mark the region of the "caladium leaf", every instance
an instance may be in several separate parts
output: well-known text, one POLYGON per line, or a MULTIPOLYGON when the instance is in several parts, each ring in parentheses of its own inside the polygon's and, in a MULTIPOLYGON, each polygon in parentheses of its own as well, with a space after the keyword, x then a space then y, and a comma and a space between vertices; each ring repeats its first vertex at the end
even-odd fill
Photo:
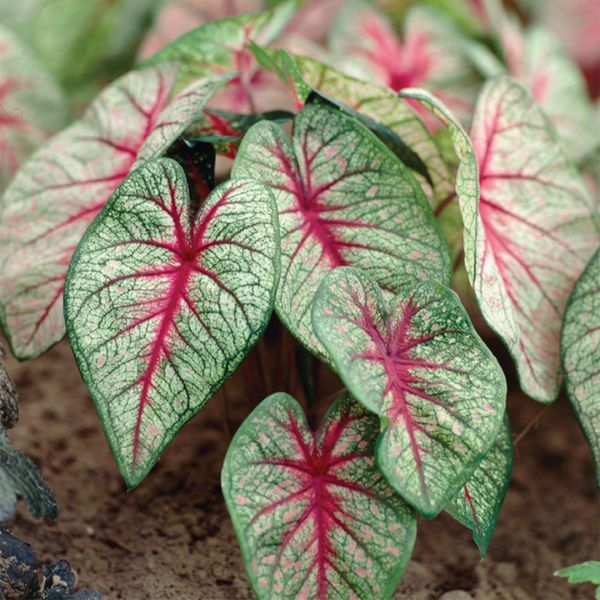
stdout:
POLYGON ((325 273, 338 266, 351 264, 368 270, 385 290, 396 291, 408 281, 429 277, 445 282, 449 280, 449 255, 433 215, 418 184, 406 166, 381 142, 357 121, 339 111, 320 105, 308 105, 295 117, 292 144, 280 128, 265 121, 254 126, 244 138, 232 171, 235 176, 254 177, 272 189, 276 199, 280 219, 282 254, 282 275, 276 299, 276 311, 287 328, 309 349, 321 357, 327 358, 311 327, 310 312, 315 292, 325 273))
POLYGON ((14 354, 20 359, 38 356, 63 337, 65 331, 62 304, 64 280, 72 253, 88 225, 134 165, 164 153, 185 128, 201 114, 204 105, 224 83, 223 78, 207 78, 194 84, 169 101, 176 77, 176 69, 169 64, 127 74, 107 88, 89 108, 83 118, 53 138, 33 155, 13 180, 2 198, 0 229, 0 319, 14 354))
POLYGON ((4 353, 4 349, 0 345, 0 423, 5 429, 12 428, 16 423, 19 415, 18 402, 16 389, 13 381, 3 361, 4 353))
POLYGON ((445 508, 447 512, 460 522, 473 531, 473 538, 480 551, 482 558, 486 556, 488 546, 496 524, 499 512, 505 497, 510 480, 513 460, 513 449, 511 429, 506 415, 503 424, 492 447, 485 456, 470 479, 445 508))
POLYGON ((518 83, 506 76, 487 83, 478 102, 471 134, 474 150, 480 166, 480 192, 479 213, 481 226, 477 228, 475 247, 477 265, 472 284, 485 319, 505 342, 515 359, 522 388, 527 394, 542 402, 552 401, 558 393, 560 382, 559 337, 562 318, 569 294, 599 242, 597 208, 578 174, 565 157, 553 128, 533 99, 518 83))
POLYGON ((10 521, 14 515, 17 497, 22 497, 29 512, 36 518, 46 518, 50 520, 56 519, 57 513, 57 505, 51 491, 43 479, 36 465, 26 456, 11 445, 4 429, 0 427, 0 484, 3 494, 0 510, 2 522, 10 521))
POLYGON ((25 45, 11 32, 0 26, 0 191, 1 193, 24 159, 50 135, 63 126, 66 119, 65 100, 59 87, 25 45))
POLYGON ((456 294, 438 283, 430 281, 407 287, 386 306, 381 292, 374 280, 364 272, 354 268, 338 268, 327 275, 317 293, 312 312, 313 325, 319 339, 330 355, 342 380, 351 394, 367 408, 381 417, 383 432, 377 446, 377 460, 380 468, 392 486, 423 515, 433 518, 448 502, 473 474, 482 457, 489 449, 502 422, 506 393, 506 381, 498 363, 476 333, 456 294))
POLYGON ((596 467, 597 480, 600 488, 600 250, 597 250, 577 283, 569 300, 563 321, 561 337, 561 354, 567 392, 583 430, 590 444, 596 467))
POLYGON ((330 45, 339 66, 350 74, 382 84, 397 92, 405 88, 420 86, 430 89, 463 118, 469 118, 482 80, 468 61, 461 35, 443 15, 421 6, 411 9, 405 18, 402 41, 384 15, 364 0, 352 0, 345 5, 331 31, 330 45))
POLYGON ((112 450, 127 484, 134 487, 142 480, 174 435, 206 402, 237 367, 261 334, 271 314, 279 266, 276 211, 269 190, 254 181, 231 180, 215 189, 203 204, 198 215, 192 219, 185 177, 180 165, 169 159, 156 159, 134 171, 116 191, 86 233, 71 262, 65 289, 65 308, 69 338, 82 375, 95 402, 112 450))
POLYGON ((259 67, 249 46, 253 42, 268 44, 278 37, 296 9, 297 1, 288 0, 272 10, 261 13, 238 15, 206 23, 174 41, 143 63, 145 65, 159 63, 165 61, 175 61, 181 64, 179 79, 179 86, 201 77, 216 74, 235 74, 218 100, 218 107, 238 112, 247 111, 253 113, 281 107, 281 100, 285 98, 278 86, 276 80, 259 67))
POLYGON ((533 26, 523 29, 515 15, 508 14, 497 0, 487 1, 492 21, 496 27, 509 72, 527 88, 553 123, 568 153, 577 162, 598 144, 597 132, 600 125, 593 112, 592 105, 588 97, 585 81, 579 68, 567 54, 561 43, 548 31, 538 26, 533 26))
POLYGON ((376 467, 373 455, 379 420, 346 396, 339 398, 329 410, 318 432, 314 433, 308 429, 304 415, 298 403, 287 394, 279 393, 266 398, 241 425, 228 450, 222 470, 222 489, 242 550, 248 574, 258 599, 309 598, 328 599, 391 598, 412 552, 416 533, 415 514, 392 490, 376 467))

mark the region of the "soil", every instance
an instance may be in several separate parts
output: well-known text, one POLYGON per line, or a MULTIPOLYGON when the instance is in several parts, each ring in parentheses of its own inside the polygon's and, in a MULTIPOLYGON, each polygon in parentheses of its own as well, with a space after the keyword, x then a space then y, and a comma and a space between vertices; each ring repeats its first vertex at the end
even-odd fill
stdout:
MULTIPOLYGON (((67 342, 61 343, 40 359, 21 364, 7 360, 20 394, 20 420, 11 435, 14 444, 34 459, 54 491, 60 506, 59 522, 53 526, 34 521, 21 508, 13 531, 31 543, 40 560, 67 558, 80 575, 79 585, 100 589, 108 600, 246 600, 252 597, 236 541, 220 492, 219 474, 228 438, 222 393, 181 431, 147 479, 136 489, 127 493, 105 440, 94 407, 79 375, 67 342)), ((486 560, 481 561, 469 531, 444 514, 433 521, 420 520, 414 556, 403 577, 394 599, 493 600, 552 600, 593 598, 592 586, 571 586, 552 574, 560 567, 584 560, 600 558, 599 512, 591 457, 567 401, 563 398, 546 409, 517 446, 512 482, 486 560)), ((257 400, 248 369, 228 386, 230 430, 236 427, 257 400)), ((538 414, 542 407, 521 394, 510 371, 509 409, 514 432, 521 432, 538 414)), ((495 347, 503 364, 510 364, 502 350, 495 347)))

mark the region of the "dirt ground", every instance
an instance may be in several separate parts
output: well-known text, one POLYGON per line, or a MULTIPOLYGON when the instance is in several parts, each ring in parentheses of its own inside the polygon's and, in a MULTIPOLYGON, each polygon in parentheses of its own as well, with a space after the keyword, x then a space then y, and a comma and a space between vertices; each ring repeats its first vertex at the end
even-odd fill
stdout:
MULTIPOLYGON (((61 509, 57 525, 39 524, 21 510, 13 530, 31 543, 41 560, 66 557, 80 575, 80 584, 101 590, 107 600, 244 600, 252 598, 237 544, 220 492, 219 473, 227 442, 223 399, 219 396, 182 430, 148 478, 136 490, 126 492, 105 440, 92 403, 78 373, 67 342, 62 342, 44 357, 24 364, 8 361, 20 394, 21 418, 11 436, 14 444, 36 460, 56 495, 61 509)), ((580 431, 564 398, 547 409, 518 446, 511 485, 486 561, 481 561, 468 531, 444 514, 433 521, 420 520, 416 549, 396 594, 395 599, 493 600, 497 599, 542 600, 593 598, 592 587, 574 587, 551 575, 557 568, 582 560, 599 558, 600 520, 591 459, 580 431)), ((520 432, 538 413, 541 407, 515 390, 514 382, 508 399, 514 432, 520 432)), ((234 428, 255 403, 247 377, 232 384, 228 402, 234 428)))

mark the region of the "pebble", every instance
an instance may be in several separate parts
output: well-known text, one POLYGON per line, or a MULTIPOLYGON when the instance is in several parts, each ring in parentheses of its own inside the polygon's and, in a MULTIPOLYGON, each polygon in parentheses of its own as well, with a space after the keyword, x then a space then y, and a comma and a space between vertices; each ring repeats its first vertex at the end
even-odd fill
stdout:
POLYGON ((473 600, 472 596, 467 592, 463 590, 453 590, 445 593, 441 596, 439 600, 473 600))

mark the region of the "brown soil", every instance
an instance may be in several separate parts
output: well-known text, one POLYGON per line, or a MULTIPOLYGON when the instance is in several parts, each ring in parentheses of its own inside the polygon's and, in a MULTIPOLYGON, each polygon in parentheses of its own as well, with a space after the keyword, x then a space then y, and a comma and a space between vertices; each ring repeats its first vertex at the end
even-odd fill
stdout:
MULTIPOLYGON (((57 496, 60 508, 59 523, 53 526, 37 523, 21 510, 13 531, 30 542, 42 560, 66 557, 80 574, 80 584, 100 589, 108 600, 243 600, 252 598, 237 544, 220 492, 219 473, 226 446, 222 397, 215 398, 177 437, 149 477, 133 492, 126 492, 102 432, 96 413, 76 368, 66 341, 41 358, 24 365, 8 360, 20 394, 21 418, 12 434, 13 442, 37 462, 57 496)), ((590 454, 565 399, 544 410, 544 414, 517 447, 512 483, 487 558, 482 563, 468 531, 445 515, 433 521, 421 520, 413 559, 406 571, 395 598, 415 600, 438 599, 451 590, 465 590, 444 598, 559 600, 592 597, 592 587, 573 587, 551 574, 561 566, 588 559, 599 559, 599 514, 590 454)), ((514 432, 520 432, 542 407, 513 389, 508 400, 514 432)), ((237 382, 238 394, 230 393, 229 403, 235 426, 250 409, 247 379, 237 382)))

